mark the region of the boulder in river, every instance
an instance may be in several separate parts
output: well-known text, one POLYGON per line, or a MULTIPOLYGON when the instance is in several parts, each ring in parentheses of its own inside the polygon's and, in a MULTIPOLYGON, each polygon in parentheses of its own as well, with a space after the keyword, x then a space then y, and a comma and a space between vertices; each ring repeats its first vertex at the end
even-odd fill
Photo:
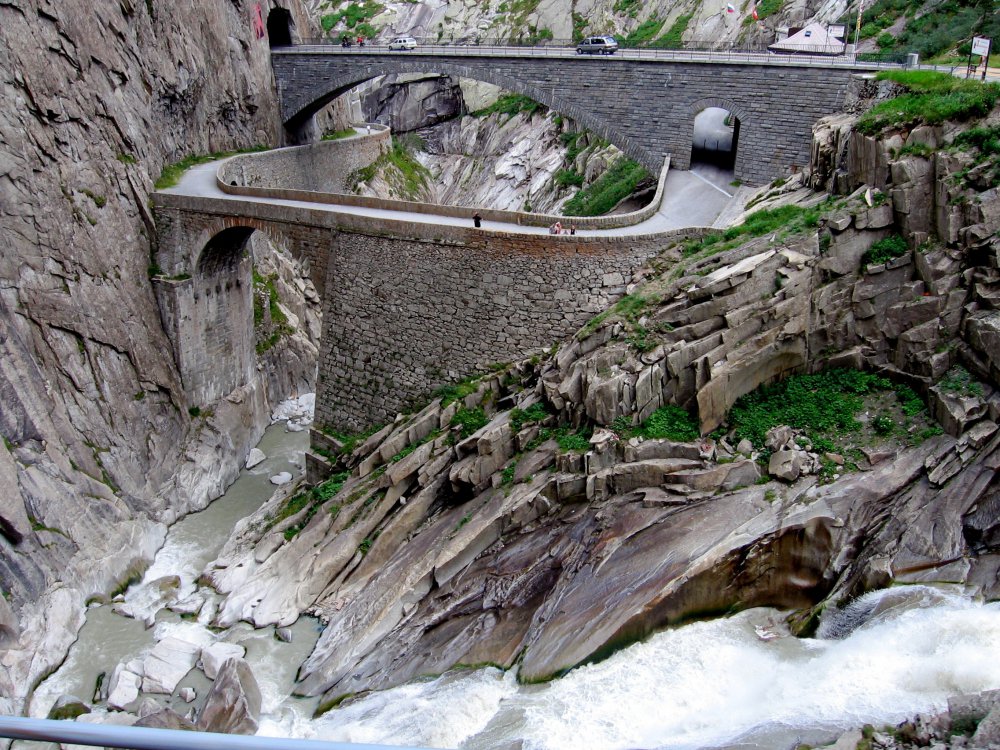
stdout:
POLYGON ((251 735, 257 731, 261 705, 261 694, 257 683, 248 664, 243 659, 230 658, 223 664, 213 685, 206 698, 205 704, 198 719, 197 728, 201 731, 251 735))
POLYGON ((123 709, 138 698, 142 682, 142 676, 130 671, 124 664, 120 664, 114 669, 109 682, 107 702, 109 707, 116 709, 123 709))
POLYGON ((72 695, 64 695, 59 697, 50 710, 47 718, 57 720, 74 719, 81 715, 86 714, 91 712, 91 707, 77 697, 72 695))
POLYGON ((169 636, 160 641, 146 657, 143 663, 143 692, 171 694, 179 682, 196 663, 201 650, 200 646, 173 636, 169 636))
POLYGON ((212 680, 216 679, 223 664, 230 658, 242 658, 246 652, 245 647, 235 644, 220 642, 204 648, 201 655, 201 665, 206 676, 212 680))
POLYGON ((247 457, 245 464, 245 469, 251 469, 263 462, 267 458, 265 453, 257 447, 251 449, 247 457))

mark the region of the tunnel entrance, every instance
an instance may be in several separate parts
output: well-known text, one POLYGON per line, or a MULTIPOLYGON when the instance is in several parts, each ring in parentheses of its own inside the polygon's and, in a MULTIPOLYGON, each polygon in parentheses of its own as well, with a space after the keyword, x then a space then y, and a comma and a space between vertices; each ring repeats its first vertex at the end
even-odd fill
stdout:
POLYGON ((694 121, 694 129, 691 158, 692 167, 696 164, 711 165, 730 172, 735 166, 740 130, 740 121, 731 111, 718 107, 708 107, 697 114, 694 121))
POLYGON ((292 44, 292 31, 293 21, 289 10, 279 7, 275 7, 269 12, 267 20, 267 32, 270 48, 289 46, 292 44))

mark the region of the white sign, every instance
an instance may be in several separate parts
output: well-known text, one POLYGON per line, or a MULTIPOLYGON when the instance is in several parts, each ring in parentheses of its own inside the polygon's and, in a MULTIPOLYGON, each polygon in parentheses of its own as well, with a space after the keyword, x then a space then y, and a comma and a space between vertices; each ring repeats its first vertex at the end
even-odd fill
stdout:
POLYGON ((989 54, 990 46, 990 38, 974 37, 972 43, 972 54, 984 56, 989 54))
POLYGON ((844 25, 830 25, 828 31, 830 36, 837 39, 844 39, 845 35, 846 29, 844 25))

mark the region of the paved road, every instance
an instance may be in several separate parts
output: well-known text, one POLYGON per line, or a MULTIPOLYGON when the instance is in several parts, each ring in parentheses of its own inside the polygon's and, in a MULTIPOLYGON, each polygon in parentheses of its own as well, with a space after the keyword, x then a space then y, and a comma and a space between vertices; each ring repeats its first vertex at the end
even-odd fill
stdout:
MULTIPOLYGON (((733 191, 729 184, 733 178, 733 173, 706 165, 698 165, 691 171, 671 170, 667 176, 663 198, 659 211, 646 221, 628 227, 578 230, 578 234, 586 236, 616 236, 649 234, 692 226, 710 226, 730 201, 733 191)), ((215 161, 193 167, 186 172, 176 186, 159 191, 165 193, 247 202, 269 203, 385 219, 457 226, 467 226, 471 221, 465 216, 444 216, 379 209, 233 195, 224 192, 217 187, 216 173, 223 161, 215 161)), ((483 228, 499 231, 532 234, 547 234, 547 227, 535 227, 492 221, 483 221, 483 228)), ((369 137, 360 133, 352 138, 369 137)))

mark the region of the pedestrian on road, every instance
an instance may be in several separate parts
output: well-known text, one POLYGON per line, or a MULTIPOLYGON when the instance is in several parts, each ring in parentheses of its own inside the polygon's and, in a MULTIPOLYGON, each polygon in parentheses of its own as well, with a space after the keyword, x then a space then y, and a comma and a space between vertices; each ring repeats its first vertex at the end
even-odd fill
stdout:
POLYGON ((570 234, 575 236, 576 232, 576 228, 575 224, 571 224, 570 229, 570 234))
POLYGON ((365 46, 364 36, 359 35, 357 38, 357 43, 359 47, 361 47, 365 46))
POLYGON ((480 228, 481 226, 482 217, 480 213, 477 212, 473 214, 474 227, 480 228))
POLYGON ((562 234, 562 226, 560 221, 558 221, 553 224, 552 229, 552 233, 558 235, 562 234))

